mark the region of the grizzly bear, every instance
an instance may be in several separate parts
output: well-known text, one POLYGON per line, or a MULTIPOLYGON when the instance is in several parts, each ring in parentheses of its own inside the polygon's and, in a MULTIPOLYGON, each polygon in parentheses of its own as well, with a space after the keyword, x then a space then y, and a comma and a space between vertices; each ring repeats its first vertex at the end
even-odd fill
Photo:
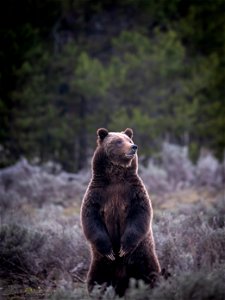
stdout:
POLYGON ((92 257, 87 279, 88 291, 91 292, 96 284, 102 286, 102 288, 112 285, 119 296, 123 296, 129 284, 129 279, 133 278, 137 280, 141 279, 152 287, 156 281, 161 270, 155 250, 154 241, 152 231, 152 216, 153 212, 150 199, 144 185, 137 172, 138 167, 137 154, 137 146, 132 142, 133 133, 132 129, 128 128, 123 132, 110 132, 103 128, 97 130, 97 147, 94 154, 92 162, 92 177, 82 202, 81 213, 81 222, 85 236, 90 244, 92 257))

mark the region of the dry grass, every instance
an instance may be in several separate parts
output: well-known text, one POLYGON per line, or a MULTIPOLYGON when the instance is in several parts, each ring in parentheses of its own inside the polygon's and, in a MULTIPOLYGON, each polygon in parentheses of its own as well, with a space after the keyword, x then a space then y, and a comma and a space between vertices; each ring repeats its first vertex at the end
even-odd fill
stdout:
MULTIPOLYGON (((0 219, 1 223, 0 232, 0 295, 5 299, 87 299, 88 295, 85 287, 85 278, 90 260, 90 252, 81 230, 79 216, 80 203, 91 173, 85 172, 78 174, 70 174, 60 173, 55 175, 48 173, 41 168, 29 165, 27 161, 23 161, 5 170, 0 171, 0 219)), ((155 213, 153 226, 157 251, 162 267, 166 268, 172 275, 168 281, 162 280, 157 288, 150 290, 142 282, 132 284, 124 299, 135 299, 140 300, 169 299, 225 299, 224 293, 225 271, 225 200, 222 182, 224 178, 222 174, 223 167, 211 157, 194 166, 189 162, 186 151, 181 152, 181 163, 174 167, 168 166, 168 161, 173 161, 172 155, 176 156, 178 150, 175 146, 173 154, 164 150, 169 159, 163 158, 159 167, 150 163, 148 168, 141 167, 140 169, 148 189, 153 190, 151 194, 155 213), (179 182, 179 176, 173 177, 173 172, 182 171, 182 175, 179 182), (207 170, 207 179, 202 178, 207 170), (208 164, 214 161, 212 169, 208 164), (171 185, 171 175, 174 179, 171 185)), ((102 299, 117 299, 110 287, 102 299)), ((94 299, 99 299, 99 292, 96 288, 94 299)))

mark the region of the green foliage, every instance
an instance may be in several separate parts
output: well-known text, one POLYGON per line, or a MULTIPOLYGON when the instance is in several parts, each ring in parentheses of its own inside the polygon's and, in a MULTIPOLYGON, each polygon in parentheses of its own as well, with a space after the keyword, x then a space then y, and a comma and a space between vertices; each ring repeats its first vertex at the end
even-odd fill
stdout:
POLYGON ((221 60, 219 56, 214 53, 203 60, 199 66, 199 73, 203 74, 207 74, 207 78, 204 79, 205 83, 199 90, 197 96, 199 100, 198 113, 196 117, 196 134, 201 141, 203 146, 213 149, 219 158, 223 158, 223 153, 225 146, 224 129, 225 124, 224 120, 225 114, 225 108, 224 103, 225 95, 223 86, 225 78, 225 74, 224 70, 225 62, 224 58, 221 60))
POLYGON ((194 79, 194 74, 191 73, 187 64, 185 50, 174 31, 169 31, 165 34, 156 29, 154 36, 151 41, 145 36, 136 32, 123 32, 119 38, 114 41, 114 45, 117 56, 117 66, 121 63, 119 68, 125 75, 123 80, 117 84, 117 90, 116 95, 120 94, 121 100, 123 106, 122 111, 116 111, 113 119, 112 124, 130 123, 139 134, 141 144, 144 148, 144 153, 147 154, 150 143, 154 151, 154 143, 159 145, 165 137, 169 137, 173 142, 186 142, 184 136, 189 136, 193 127, 194 121, 194 117, 197 111, 198 105, 195 94, 199 87, 198 83, 190 89, 191 84, 194 79), (123 118, 122 122, 118 119, 123 118))
MULTIPOLYGON (((51 56, 49 52, 45 51, 39 52, 38 48, 32 61, 25 61, 18 73, 22 81, 29 79, 23 86, 22 90, 14 92, 14 98, 19 104, 15 112, 15 125, 17 129, 14 139, 18 144, 22 152, 28 157, 38 157, 43 161, 53 159, 60 162, 68 170, 74 170, 79 169, 79 161, 85 160, 87 156, 81 157, 82 153, 85 153, 87 135, 89 130, 92 130, 92 123, 102 119, 97 114, 100 107, 93 102, 94 99, 102 99, 102 105, 104 102, 103 97, 106 97, 106 91, 110 83, 107 71, 99 60, 91 58, 86 52, 82 52, 71 42, 66 45, 61 52, 51 56), (35 56, 38 61, 38 65, 33 63, 35 56)), ((102 113, 102 118, 105 118, 104 113, 102 113)))
POLYGON ((32 17, 39 13, 43 15, 44 24, 33 21, 25 14, 25 22, 20 21, 18 28, 10 26, 0 32, 16 52, 1 52, 0 58, 11 64, 9 69, 4 67, 1 73, 1 86, 4 87, 0 102, 0 141, 3 151, 0 165, 7 164, 23 155, 31 159, 37 156, 42 162, 51 159, 61 163, 66 170, 77 171, 85 166, 89 150, 95 145, 94 137, 96 129, 103 126, 113 130, 121 130, 128 126, 133 127, 136 133, 136 141, 142 145, 141 150, 143 155, 148 156, 155 152, 164 140, 189 146, 192 158, 196 158, 201 147, 209 148, 215 152, 218 157, 222 158, 225 145, 224 132, 224 92, 225 68, 224 53, 225 48, 224 37, 224 0, 203 3, 196 1, 182 2, 178 0, 166 1, 125 0, 121 2, 115 1, 68 1, 50 0, 42 4, 36 3, 33 10, 29 1, 23 0, 32 17), (46 31, 53 36, 53 42, 46 39, 46 31), (115 18, 115 23, 110 21, 115 18))
POLYGON ((185 41, 188 45, 189 52, 195 53, 197 49, 198 50, 205 54, 209 55, 214 52, 222 54, 224 47, 225 39, 224 41, 225 25, 225 17, 222 12, 225 8, 225 0, 205 1, 197 1, 193 0, 189 2, 189 7, 187 7, 187 15, 183 18, 181 18, 179 22, 180 26, 178 30, 185 41))
POLYGON ((107 76, 106 71, 101 63, 98 59, 91 59, 87 53, 83 52, 79 56, 77 60, 77 65, 74 73, 73 88, 80 92, 85 97, 89 98, 97 96, 105 96, 109 83, 107 76))

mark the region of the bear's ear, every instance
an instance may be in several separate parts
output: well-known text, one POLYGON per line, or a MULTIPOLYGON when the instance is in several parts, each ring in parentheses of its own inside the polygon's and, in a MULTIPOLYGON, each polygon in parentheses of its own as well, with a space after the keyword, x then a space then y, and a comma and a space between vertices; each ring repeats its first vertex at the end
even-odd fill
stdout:
POLYGON ((108 130, 104 128, 99 128, 97 131, 97 135, 100 141, 104 140, 104 139, 108 134, 108 130))
POLYGON ((133 130, 131 128, 127 128, 124 132, 126 135, 132 139, 133 137, 133 130))

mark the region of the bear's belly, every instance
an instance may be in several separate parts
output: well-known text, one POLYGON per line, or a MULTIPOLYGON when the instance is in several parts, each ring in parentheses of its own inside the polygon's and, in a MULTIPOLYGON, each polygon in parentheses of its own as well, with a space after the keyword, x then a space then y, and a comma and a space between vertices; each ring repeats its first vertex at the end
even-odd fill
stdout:
POLYGON ((111 240, 114 252, 114 253, 118 253, 120 249, 120 244, 121 236, 122 236, 125 229, 125 223, 127 215, 127 206, 128 202, 127 195, 122 189, 122 185, 114 185, 112 186, 111 187, 107 189, 105 194, 106 196, 104 205, 102 213, 103 213, 103 218, 111 240))

